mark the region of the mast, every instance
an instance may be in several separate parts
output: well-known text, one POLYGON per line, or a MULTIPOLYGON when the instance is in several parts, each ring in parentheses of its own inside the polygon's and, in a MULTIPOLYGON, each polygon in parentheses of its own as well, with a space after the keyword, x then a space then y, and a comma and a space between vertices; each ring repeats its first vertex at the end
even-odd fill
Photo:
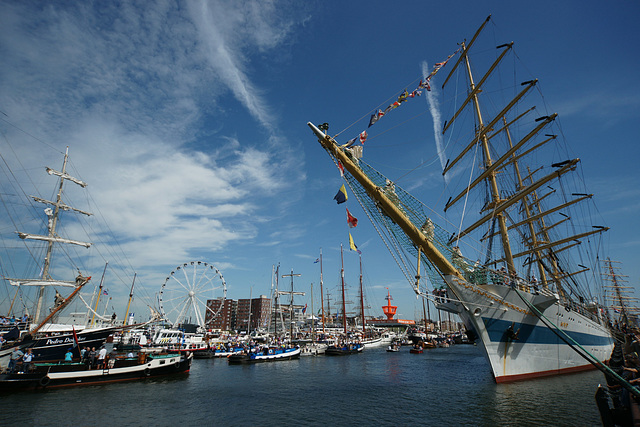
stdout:
MULTIPOLYGON (((478 137, 481 141, 485 162, 485 166, 489 169, 492 165, 492 160, 488 142, 487 133, 488 129, 493 128, 492 124, 485 129, 477 93, 472 96, 472 100, 478 122, 478 137)), ((496 215, 500 232, 504 254, 506 259, 508 273, 515 273, 515 268, 511 251, 511 247, 507 230, 506 220, 503 212, 498 212, 496 215)), ((491 170, 488 175, 487 180, 489 181, 493 203, 496 207, 500 203, 501 199, 496 177, 495 170, 491 170)), ((471 90, 474 91, 475 86, 468 55, 464 54, 464 59, 471 90)), ((463 52, 466 52, 466 47, 463 41, 462 46, 463 52)), ((530 89, 534 84, 529 84, 530 89)), ((511 105, 516 103, 513 100, 511 105)))
MULTIPOLYGON (((327 292, 327 317, 328 315, 329 319, 332 319, 331 315, 330 306, 330 294, 331 293, 327 292)), ((337 322, 337 317, 336 320, 337 322)))
MULTIPOLYGON (((421 258, 420 253, 420 249, 418 249, 417 264, 417 270, 415 278, 416 279, 415 286, 415 290, 417 295, 420 296, 420 281, 421 277, 420 272, 420 262, 421 258)), ((427 318, 425 308, 425 297, 422 297, 423 314, 425 333, 427 330, 427 318)))
POLYGON ((290 319, 290 340, 293 340, 293 334, 294 312, 294 306, 293 301, 294 295, 304 295, 304 292, 294 292, 294 277, 300 277, 302 274, 294 274, 293 269, 292 269, 290 274, 285 274, 281 277, 291 277, 291 291, 279 291, 278 294, 290 294, 290 302, 289 307, 290 319))
POLYGON ((280 297, 278 284, 279 282, 279 263, 278 265, 275 272, 276 274, 275 279, 276 277, 275 307, 274 330, 274 335, 277 340, 278 335, 277 332, 278 331, 277 324, 278 316, 282 317, 281 316, 280 297))
POLYGON ((321 301, 321 305, 322 321, 323 335, 325 332, 325 313, 324 308, 323 287, 323 271, 322 248, 320 248, 320 285, 321 301))
POLYGON ((91 215, 91 213, 72 208, 62 202, 62 196, 65 179, 71 181, 84 188, 88 184, 67 174, 66 169, 68 161, 68 146, 65 152, 63 164, 61 173, 50 168, 46 168, 47 172, 60 178, 56 200, 55 202, 48 201, 37 197, 31 196, 35 201, 51 205, 54 207, 53 211, 49 208, 45 209, 45 212, 49 218, 48 225, 48 235, 44 236, 18 232, 19 238, 24 239, 39 240, 48 242, 41 276, 42 282, 38 292, 36 311, 34 315, 34 324, 38 324, 43 306, 45 287, 44 282, 53 280, 49 273, 54 243, 65 243, 83 246, 88 248, 92 245, 89 243, 61 238, 57 235, 56 230, 60 209, 67 210, 73 210, 86 215, 91 215))
POLYGON ((274 284, 275 265, 272 265, 271 287, 270 294, 270 302, 269 319, 267 322, 267 334, 268 336, 270 330, 271 322, 274 318, 274 311, 275 301, 273 300, 274 296, 273 290, 274 284))
POLYGON ((126 326, 128 323, 128 319, 129 311, 133 295, 133 291, 136 277, 137 273, 134 273, 134 276, 129 296, 127 308, 124 319, 123 324, 126 326))
POLYGON ((247 326, 247 334, 250 334, 251 328, 252 307, 252 291, 253 285, 251 288, 250 286, 250 290, 249 309, 247 326))
POLYGON ((604 287, 612 290, 605 293, 605 297, 611 304, 610 308, 614 309, 614 312, 619 313, 619 319, 626 325, 633 327, 630 323, 631 317, 637 317, 637 309, 635 309, 636 313, 632 313, 633 308, 629 307, 629 303, 632 301, 637 301, 637 299, 624 295, 633 291, 633 287, 625 286, 627 276, 621 274, 616 270, 620 267, 613 265, 618 262, 607 259, 605 263, 606 272, 604 273, 605 279, 610 285, 604 287))
POLYGON ((91 322, 91 326, 94 326, 95 314, 97 312, 100 299, 103 292, 103 283, 106 271, 108 265, 108 261, 105 265, 99 286, 97 299, 96 302, 94 311, 91 322))
POLYGON ((342 243, 341 245, 341 283, 342 293, 343 325, 345 337, 346 340, 347 330, 346 310, 345 299, 345 292, 344 275, 343 256, 343 252, 342 243))
POLYGON ((315 344, 315 340, 316 332, 315 334, 314 315, 313 292, 313 282, 312 282, 310 287, 311 303, 311 322, 312 340, 315 344))
POLYGON ((407 217, 384 192, 382 188, 376 186, 356 164, 354 159, 351 154, 347 154, 345 149, 339 146, 334 139, 322 132, 313 124, 309 122, 308 125, 317 137, 321 145, 335 158, 341 162, 343 166, 363 187, 369 196, 378 203, 379 208, 395 222, 406 234, 413 242, 438 269, 443 275, 452 275, 463 280, 462 273, 449 262, 449 261, 435 246, 407 217))
POLYGON ((366 333, 366 326, 365 315, 364 307, 363 286, 363 278, 362 269, 361 254, 359 254, 360 266, 360 296, 361 314, 363 326, 363 338, 366 333))

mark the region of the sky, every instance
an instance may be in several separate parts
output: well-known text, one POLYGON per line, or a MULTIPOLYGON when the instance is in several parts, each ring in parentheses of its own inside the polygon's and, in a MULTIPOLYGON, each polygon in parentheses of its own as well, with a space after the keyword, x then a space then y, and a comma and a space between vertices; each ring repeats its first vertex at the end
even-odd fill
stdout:
MULTIPOLYGON (((65 236, 79 238, 85 231, 94 243, 91 249, 75 248, 64 254, 96 281, 109 261, 105 282, 114 312, 124 313, 134 273, 136 278, 132 312, 149 313, 168 274, 184 262, 201 261, 216 266, 225 278, 228 298, 246 298, 271 292, 273 266, 280 265, 280 274, 295 272, 295 288, 308 294, 299 302, 308 303, 312 283, 317 311, 320 275, 318 257, 322 249, 325 292, 338 296, 340 279, 340 244, 345 245, 344 264, 350 299, 356 299, 359 272, 358 255, 349 249, 345 210, 332 199, 342 182, 339 173, 305 123, 330 123, 330 134, 346 129, 345 138, 357 129, 350 126, 422 75, 425 62, 431 66, 455 51, 460 41, 470 38, 488 15, 493 15, 488 29, 498 44, 514 41, 518 57, 538 80, 547 106, 559 113, 563 134, 582 161, 581 169, 607 226, 607 254, 621 264, 630 286, 639 287, 640 215, 640 151, 635 130, 640 114, 640 90, 636 80, 640 59, 634 52, 640 4, 622 1, 604 8, 602 2, 580 1, 523 3, 503 1, 408 2, 356 1, 134 1, 0 2, 0 151, 5 182, 16 178, 22 189, 3 190, 7 203, 16 203, 35 191, 52 198, 57 184, 44 170, 46 166, 60 170, 66 146, 70 154, 69 172, 89 184, 86 190, 68 187, 64 196, 69 205, 96 213, 91 220, 66 222, 65 236)), ((358 204, 352 198, 346 205, 361 223, 351 232, 361 252, 366 296, 372 315, 381 315, 388 287, 401 318, 420 318, 423 308, 358 204)), ((43 216, 39 207, 15 223, 2 218, 2 275, 37 274, 39 267, 28 267, 37 256, 17 258, 21 243, 14 230, 42 232, 43 216)), ((410 159, 436 159, 437 146, 430 117, 417 145, 380 154, 381 147, 371 146, 380 168, 410 159)), ((437 201, 443 186, 439 159, 421 185, 410 190, 437 201)), ((13 295, 11 290, 0 291, 3 310, 13 295)), ((55 274, 71 276, 75 273, 58 265, 55 274)), ((402 170, 391 168, 391 176, 402 176, 402 170)))

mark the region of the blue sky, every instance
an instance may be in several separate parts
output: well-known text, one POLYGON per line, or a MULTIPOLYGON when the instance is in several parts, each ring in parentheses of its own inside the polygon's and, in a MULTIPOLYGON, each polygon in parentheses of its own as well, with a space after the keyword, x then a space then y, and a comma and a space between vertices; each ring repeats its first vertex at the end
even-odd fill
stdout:
MULTIPOLYGON (((319 266, 313 262, 323 250, 325 287, 336 296, 339 279, 339 244, 349 245, 344 207, 331 200, 342 183, 338 172, 305 124, 330 122, 330 134, 349 127, 420 76, 424 60, 430 65, 444 59, 492 13, 488 31, 498 44, 514 41, 517 55, 537 79, 548 108, 559 113, 560 126, 573 152, 582 159, 582 172, 608 227, 607 247, 610 258, 620 261, 631 285, 637 287, 640 276, 639 253, 640 175, 636 164, 640 156, 635 129, 640 115, 640 91, 637 84, 638 58, 633 47, 639 35, 640 6, 634 1, 605 6, 600 2, 446 2, 316 1, 70 2, 0 1, 0 128, 2 135, 0 152, 30 195, 34 186, 50 198, 55 184, 44 171, 45 165, 59 170, 65 146, 69 145, 73 173, 89 183, 88 195, 69 188, 69 204, 98 212, 94 225, 68 222, 70 237, 88 231, 95 244, 91 250, 77 249, 82 270, 98 279, 107 260, 112 265, 106 282, 116 311, 123 314, 133 274, 137 273, 134 311, 145 313, 170 270, 186 261, 199 260, 213 264, 223 273, 231 299, 269 293, 273 264, 281 264, 281 273, 301 273, 295 287, 308 292, 312 281, 318 294, 319 266)), ((352 233, 362 253, 368 303, 378 315, 388 286, 403 318, 419 317, 421 310, 410 287, 358 205, 350 199, 348 207, 361 223, 352 233)), ((410 160, 435 158, 432 123, 426 120, 420 144, 381 155, 374 143, 370 148, 379 168, 410 160)), ((413 191, 419 198, 438 200, 444 182, 434 161, 434 168, 413 191)), ((358 256, 345 252, 346 275, 353 301, 358 278, 358 256)), ((23 262, 6 260, 15 253, 4 252, 3 275, 22 275, 29 271, 23 262)), ((2 245, 15 247, 15 227, 2 220, 2 245)), ((40 219, 31 214, 19 226, 36 232, 40 219)), ((344 139, 354 137, 360 128, 349 128, 344 139)), ((73 274, 59 268, 59 275, 73 274)))

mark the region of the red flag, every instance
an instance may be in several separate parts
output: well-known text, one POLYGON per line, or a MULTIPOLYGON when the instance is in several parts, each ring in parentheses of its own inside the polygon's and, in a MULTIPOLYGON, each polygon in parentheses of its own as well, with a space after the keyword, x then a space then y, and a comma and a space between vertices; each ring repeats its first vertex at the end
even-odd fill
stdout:
POLYGON ((359 136, 360 141, 363 145, 366 140, 368 136, 367 132, 365 131, 363 131, 359 136))
POLYGON ((73 332, 74 344, 73 346, 74 350, 77 346, 78 347, 78 351, 80 354, 80 349, 77 335, 75 330, 75 326, 73 324, 72 326, 73 332))
POLYGON ((341 177, 344 177, 344 168, 341 162, 339 160, 338 162, 338 167, 340 171, 341 177))
POLYGON ((350 228, 353 228, 357 226, 358 220, 356 217, 352 216, 347 208, 346 210, 347 214, 347 218, 348 224, 350 228))

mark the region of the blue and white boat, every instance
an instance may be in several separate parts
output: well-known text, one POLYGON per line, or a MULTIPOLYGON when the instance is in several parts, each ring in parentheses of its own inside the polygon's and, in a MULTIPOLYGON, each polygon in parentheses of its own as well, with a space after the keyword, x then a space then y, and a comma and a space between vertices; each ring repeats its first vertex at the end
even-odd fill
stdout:
POLYGON ((301 353, 301 348, 297 346, 295 347, 259 347, 246 351, 228 356, 228 362, 231 364, 237 364, 254 363, 278 361, 290 360, 299 358, 301 353))

